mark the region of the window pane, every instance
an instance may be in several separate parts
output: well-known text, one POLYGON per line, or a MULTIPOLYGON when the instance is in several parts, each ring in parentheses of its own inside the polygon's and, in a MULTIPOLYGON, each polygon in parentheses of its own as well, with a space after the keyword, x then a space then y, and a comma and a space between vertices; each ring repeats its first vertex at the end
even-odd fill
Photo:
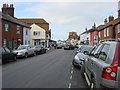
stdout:
POLYGON ((104 45, 102 44, 100 44, 95 50, 93 54, 95 57, 98 57, 100 51, 102 46, 104 45))
POLYGON ((17 32, 15 33, 20 34, 20 26, 17 26, 17 32))
POLYGON ((99 58, 100 59, 105 61, 107 57, 109 51, 110 45, 104 45, 103 49, 100 51, 99 58))
POLYGON ((5 48, 6 52, 9 52, 10 54, 10 50, 7 48, 5 48))
POLYGON ((5 31, 8 31, 8 24, 5 24, 5 31))
POLYGON ((118 24, 118 33, 120 33, 120 24, 118 24))

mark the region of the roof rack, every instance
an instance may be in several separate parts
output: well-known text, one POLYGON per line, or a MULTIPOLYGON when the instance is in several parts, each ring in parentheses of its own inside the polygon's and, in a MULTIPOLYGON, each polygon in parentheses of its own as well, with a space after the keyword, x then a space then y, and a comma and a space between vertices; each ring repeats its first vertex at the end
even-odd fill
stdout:
POLYGON ((120 39, 107 39, 103 40, 100 40, 99 43, 110 41, 120 42, 120 39))

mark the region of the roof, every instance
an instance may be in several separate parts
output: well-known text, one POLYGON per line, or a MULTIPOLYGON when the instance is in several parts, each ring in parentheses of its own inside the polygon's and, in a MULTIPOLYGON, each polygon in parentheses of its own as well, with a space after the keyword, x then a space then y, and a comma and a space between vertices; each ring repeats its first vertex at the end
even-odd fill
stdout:
POLYGON ((95 28, 95 27, 83 32, 84 33, 79 34, 81 35, 87 33, 88 33, 95 30, 99 30, 105 26, 103 25, 99 25, 99 26, 95 28))
POLYGON ((120 23, 120 18, 117 18, 112 21, 108 23, 103 27, 99 30, 101 30, 111 25, 116 25, 114 24, 120 23))
POLYGON ((69 32, 69 35, 74 34, 74 35, 78 36, 77 33, 78 32, 69 32))
POLYGON ((19 18, 19 20, 23 21, 25 23, 30 24, 28 23, 32 24, 34 23, 37 24, 50 24, 47 22, 42 18, 19 18))
POLYGON ((8 21, 21 25, 25 27, 31 28, 30 27, 30 26, 22 22, 16 18, 13 17, 7 14, 2 14, 4 13, 0 12, 0 18, 1 18, 8 21))

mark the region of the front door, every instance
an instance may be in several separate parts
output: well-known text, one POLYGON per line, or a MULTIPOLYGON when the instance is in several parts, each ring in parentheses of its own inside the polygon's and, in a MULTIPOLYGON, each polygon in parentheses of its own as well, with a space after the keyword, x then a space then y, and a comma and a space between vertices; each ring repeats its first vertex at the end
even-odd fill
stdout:
POLYGON ((11 52, 12 50, 12 40, 9 40, 9 48, 11 52))

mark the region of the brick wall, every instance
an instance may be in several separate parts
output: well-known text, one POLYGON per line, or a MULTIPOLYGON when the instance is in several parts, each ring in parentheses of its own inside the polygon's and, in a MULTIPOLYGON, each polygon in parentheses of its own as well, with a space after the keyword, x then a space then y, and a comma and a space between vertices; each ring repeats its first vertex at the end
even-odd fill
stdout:
POLYGON ((9 40, 12 40, 12 48, 14 48, 14 44, 13 42, 14 40, 18 41, 16 40, 21 39, 21 45, 23 42, 23 28, 24 27, 20 26, 20 34, 16 34, 17 30, 16 32, 17 28, 17 24, 15 24, 11 22, 9 22, 7 21, 8 22, 9 26, 9 31, 7 32, 5 32, 5 27, 4 23, 7 22, 4 20, 2 20, 2 45, 3 43, 3 39, 6 38, 8 42, 6 43, 8 43, 7 46, 9 48, 10 48, 9 45, 9 40))

